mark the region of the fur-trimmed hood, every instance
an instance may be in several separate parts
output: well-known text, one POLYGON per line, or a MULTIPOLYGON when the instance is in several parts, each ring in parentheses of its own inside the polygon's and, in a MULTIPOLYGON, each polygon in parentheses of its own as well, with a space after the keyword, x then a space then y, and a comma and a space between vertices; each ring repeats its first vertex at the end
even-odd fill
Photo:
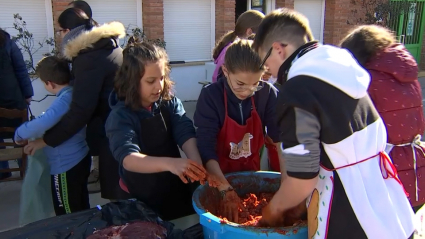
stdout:
POLYGON ((71 60, 78 55, 80 51, 89 48, 93 47, 93 45, 101 39, 106 38, 123 38, 126 33, 125 28, 123 24, 119 22, 113 22, 109 23, 106 23, 97 27, 93 27, 90 31, 85 31, 73 39, 66 43, 64 48, 63 55, 66 59, 71 60))

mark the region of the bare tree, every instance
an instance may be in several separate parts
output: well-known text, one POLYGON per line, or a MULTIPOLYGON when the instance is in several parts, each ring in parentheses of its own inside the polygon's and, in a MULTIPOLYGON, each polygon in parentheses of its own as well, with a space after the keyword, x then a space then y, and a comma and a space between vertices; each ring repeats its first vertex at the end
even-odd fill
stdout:
POLYGON ((402 0, 395 1, 389 0, 351 0, 351 4, 355 7, 351 10, 352 18, 351 20, 347 20, 347 24, 355 25, 368 24, 376 24, 391 28, 393 28, 393 25, 403 13, 409 12, 410 6, 416 1, 402 0))
POLYGON ((14 19, 13 28, 19 32, 16 36, 12 36, 12 40, 14 40, 18 46, 22 51, 28 55, 28 59, 25 61, 29 75, 33 81, 36 78, 35 73, 35 67, 36 63, 34 59, 34 55, 41 49, 45 46, 52 46, 53 50, 51 52, 47 52, 42 55, 49 55, 56 54, 56 51, 54 47, 55 43, 53 38, 44 38, 43 41, 36 42, 33 35, 27 28, 27 24, 19 14, 20 13, 15 13, 17 14, 13 14, 14 19))
POLYGON ((142 29, 138 27, 134 27, 131 24, 126 27, 126 35, 121 46, 121 47, 125 47, 129 38, 133 36, 138 38, 142 40, 156 45, 161 47, 165 49, 166 45, 165 41, 161 39, 148 39, 146 35, 142 29))

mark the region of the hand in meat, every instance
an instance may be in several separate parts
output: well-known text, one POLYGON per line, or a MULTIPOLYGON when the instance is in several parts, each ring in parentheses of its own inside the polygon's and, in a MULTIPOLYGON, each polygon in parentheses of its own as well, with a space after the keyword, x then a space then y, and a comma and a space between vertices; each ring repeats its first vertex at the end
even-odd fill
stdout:
POLYGON ((274 227, 287 226, 291 226, 295 224, 301 220, 307 211, 306 205, 306 201, 304 199, 299 205, 293 208, 289 209, 284 212, 280 212, 272 208, 270 204, 263 208, 262 217, 257 226, 266 227, 274 227))
POLYGON ((260 221, 258 222, 258 226, 263 227, 277 227, 284 224, 284 217, 283 213, 276 211, 278 210, 273 210, 269 203, 267 206, 263 208, 262 213, 262 217, 260 221))
POLYGON ((221 211, 222 211, 221 215, 229 221, 235 222, 238 223, 239 218, 238 220, 239 206, 241 202, 241 201, 239 197, 235 191, 227 191, 221 203, 221 211))

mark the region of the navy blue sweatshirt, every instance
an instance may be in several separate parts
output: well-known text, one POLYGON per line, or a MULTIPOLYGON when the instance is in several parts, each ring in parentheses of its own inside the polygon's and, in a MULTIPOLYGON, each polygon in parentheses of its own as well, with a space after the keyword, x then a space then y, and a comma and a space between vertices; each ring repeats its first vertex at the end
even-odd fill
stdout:
MULTIPOLYGON (((118 162, 120 166, 119 172, 121 179, 123 175, 123 161, 126 156, 132 153, 139 153, 145 151, 144 144, 143 146, 140 132, 144 129, 141 124, 141 120, 152 117, 160 111, 159 107, 161 100, 151 106, 151 111, 143 108, 137 111, 135 111, 128 107, 126 107, 124 102, 117 99, 116 93, 112 92, 110 96, 109 101, 112 110, 107 120, 105 125, 107 137, 108 137, 111 151, 118 162)), ((196 137, 195 129, 191 120, 187 117, 182 102, 176 97, 174 97, 169 101, 162 102, 166 105, 170 112, 174 140, 181 147, 188 139, 196 137)))
MULTIPOLYGON (((218 81, 204 87, 201 92, 198 100, 194 117, 194 122, 197 129, 197 143, 199 151, 204 164, 211 159, 218 160, 216 149, 218 135, 224 123, 225 116, 224 89, 226 89, 228 110, 228 116, 237 122, 241 125, 245 125, 246 121, 251 115, 252 105, 250 97, 242 101, 236 97, 230 88, 225 77, 223 75, 218 81)), ((253 95, 256 109, 263 124, 263 128, 267 127, 267 133, 274 142, 280 142, 279 137, 279 128, 277 124, 276 115, 277 89, 272 85, 266 82, 260 82, 264 87, 253 95)))

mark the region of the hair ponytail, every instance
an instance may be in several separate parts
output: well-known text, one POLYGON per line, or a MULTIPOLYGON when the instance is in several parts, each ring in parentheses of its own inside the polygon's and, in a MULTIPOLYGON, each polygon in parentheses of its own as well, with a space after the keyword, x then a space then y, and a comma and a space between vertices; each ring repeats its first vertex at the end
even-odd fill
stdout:
POLYGON ((234 41, 237 37, 235 31, 230 31, 227 33, 221 38, 216 46, 213 51, 213 58, 214 60, 217 59, 220 54, 225 47, 230 43, 234 41))
POLYGON ((264 70, 259 68, 261 64, 262 60, 252 47, 252 40, 238 39, 231 44, 227 50, 225 55, 224 64, 230 73, 244 72, 248 72, 255 73, 261 72, 264 70))
POLYGON ((224 48, 230 43, 235 41, 237 37, 242 38, 246 38, 247 29, 251 29, 253 33, 256 33, 261 22, 265 17, 263 13, 259 11, 255 10, 248 10, 239 16, 236 22, 234 31, 231 31, 227 33, 221 38, 219 42, 216 46, 213 51, 213 56, 214 60, 216 60, 224 48))
POLYGON ((92 20, 90 19, 85 19, 85 28, 88 30, 92 28, 93 26, 92 20))
POLYGON ((69 29, 71 30, 77 27, 81 26, 85 26, 86 29, 89 30, 94 26, 96 26, 96 25, 92 19, 87 16, 85 12, 80 9, 76 8, 68 8, 61 13, 58 19, 59 26, 63 29, 69 29))

